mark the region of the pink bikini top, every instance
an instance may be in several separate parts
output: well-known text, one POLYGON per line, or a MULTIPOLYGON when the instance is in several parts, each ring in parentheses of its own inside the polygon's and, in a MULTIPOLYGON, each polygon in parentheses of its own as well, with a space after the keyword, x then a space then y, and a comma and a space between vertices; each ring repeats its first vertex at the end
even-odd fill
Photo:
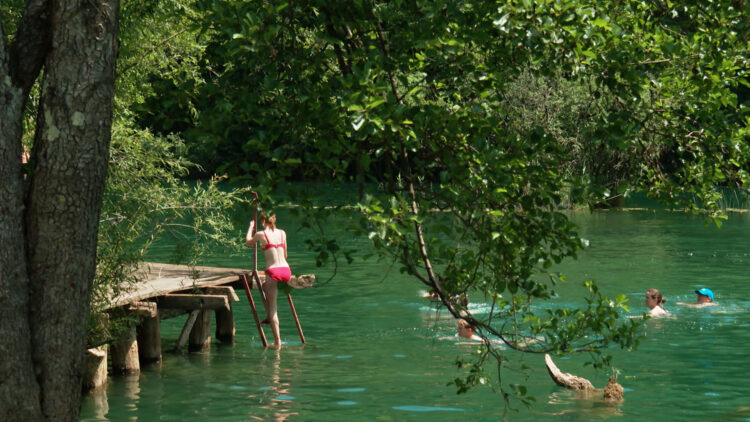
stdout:
POLYGON ((284 237, 284 233, 282 230, 282 243, 276 244, 271 244, 269 240, 265 231, 264 229, 263 233, 267 243, 266 245, 261 246, 262 251, 264 251, 270 248, 277 247, 285 248, 284 247, 284 242, 283 244, 284 237))

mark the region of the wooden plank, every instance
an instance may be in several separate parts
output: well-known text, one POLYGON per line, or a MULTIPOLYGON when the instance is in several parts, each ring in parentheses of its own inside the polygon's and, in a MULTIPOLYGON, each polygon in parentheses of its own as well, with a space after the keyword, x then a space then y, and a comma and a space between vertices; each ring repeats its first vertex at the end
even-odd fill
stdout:
POLYGON ((142 319, 147 318, 153 318, 157 317, 157 304, 154 302, 135 302, 128 304, 125 308, 127 311, 142 319))
POLYGON ((223 295, 227 297, 230 302, 239 302, 240 300, 235 291, 231 286, 213 286, 202 289, 203 293, 209 295, 223 295))
MULTIPOLYGON (((124 292, 112 297, 109 301, 108 309, 125 305, 132 302, 141 301, 175 292, 192 289, 232 284, 238 281, 240 274, 249 273, 251 270, 243 269, 179 265, 147 262, 143 262, 137 269, 137 277, 143 281, 132 285, 125 288, 124 292)), ((311 288, 315 280, 315 275, 294 275, 288 284, 294 288, 311 288)), ((261 278, 265 276, 263 271, 259 271, 261 278)))
POLYGON ((213 310, 222 308, 229 309, 229 304, 227 296, 223 295, 208 295, 186 294, 170 294, 157 298, 157 302, 160 309, 187 309, 192 310, 201 309, 199 310, 209 309, 213 310))
POLYGON ((180 309, 162 309, 158 311, 160 321, 161 320, 163 320, 172 318, 180 316, 190 312, 190 310, 180 309))

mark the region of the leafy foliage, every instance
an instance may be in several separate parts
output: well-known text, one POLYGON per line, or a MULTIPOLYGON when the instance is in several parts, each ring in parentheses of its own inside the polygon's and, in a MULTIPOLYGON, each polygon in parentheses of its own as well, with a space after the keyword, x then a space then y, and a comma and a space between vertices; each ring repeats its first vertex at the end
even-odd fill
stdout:
MULTIPOLYGON (((624 297, 606 298, 591 281, 584 284, 587 305, 580 309, 545 309, 557 278, 543 278, 553 264, 574 256, 583 243, 561 208, 570 203, 594 204, 639 188, 670 204, 720 218, 719 189, 724 186, 747 187, 748 110, 737 95, 748 80, 748 14, 742 2, 660 2, 510 1, 354 1, 341 4, 320 1, 254 2, 206 0, 195 2, 207 41, 200 64, 203 83, 180 92, 182 109, 196 109, 184 134, 188 147, 210 165, 240 177, 252 177, 271 192, 275 183, 289 178, 359 182, 361 219, 354 229, 370 238, 380 254, 401 264, 401 269, 436 291, 450 313, 468 319, 484 335, 496 336, 515 349, 536 352, 590 351, 597 366, 610 363, 602 348, 614 343, 626 349, 637 346, 637 322, 620 320, 618 311, 626 309, 624 297), (479 292, 493 303, 490 314, 477 319, 452 298, 467 292, 479 292), (379 188, 365 196, 367 183, 379 188), (555 82, 553 90, 542 85, 555 82)), ((491 355, 499 364, 495 384, 504 396, 525 397, 525 390, 501 380, 502 354, 489 343, 477 366, 491 355)), ((167 131, 185 115, 166 111, 141 121, 167 131)), ((465 380, 455 382, 460 391, 487 379, 476 365, 465 380)), ((338 246, 325 239, 311 245, 321 257, 338 246)), ((171 85, 156 90, 164 95, 171 85)))
MULTIPOLYGON (((360 183, 359 219, 352 230, 370 238, 381 257, 399 262, 402 271, 435 290, 451 314, 468 319, 482 335, 498 337, 511 348, 531 352, 591 352, 595 366, 610 364, 604 348, 613 344, 627 349, 637 346, 637 321, 622 321, 619 311, 627 309, 624 297, 606 298, 591 281, 583 284, 586 305, 580 309, 553 309, 545 305, 560 278, 548 272, 553 264, 574 256, 584 243, 561 208, 572 203, 597 204, 639 188, 668 203, 719 218, 721 187, 747 187, 748 127, 748 11, 743 2, 657 2, 515 1, 355 1, 339 3, 316 0, 289 2, 204 0, 189 3, 140 1, 126 7, 126 31, 120 102, 122 115, 154 130, 158 136, 123 123, 118 130, 107 208, 129 212, 105 215, 103 253, 121 257, 112 262, 137 262, 142 249, 127 250, 113 238, 141 248, 152 240, 149 234, 190 221, 208 237, 227 229, 215 210, 241 198, 241 191, 222 198, 213 184, 188 196, 175 177, 187 168, 177 157, 186 154, 202 164, 209 175, 215 170, 253 181, 265 196, 272 196, 277 183, 286 179, 360 183), (476 317, 452 298, 468 292, 486 297, 493 304, 490 314, 476 317), (137 168, 165 183, 133 180, 137 168), (176 16, 168 25, 157 24, 167 13, 176 16), (187 214, 188 209, 207 213, 196 217, 187 214), (184 212, 165 217, 166 208, 184 212)), ((460 392, 479 384, 493 384, 504 397, 528 401, 524 387, 502 379, 503 354, 489 342, 479 352, 466 377, 454 382, 460 392), (498 365, 497 377, 488 376, 481 367, 491 357, 498 365)), ((336 241, 325 237, 323 220, 332 211, 302 200, 296 212, 322 235, 308 242, 322 266, 341 252, 336 241)), ((101 266, 112 280, 124 266, 101 266)))

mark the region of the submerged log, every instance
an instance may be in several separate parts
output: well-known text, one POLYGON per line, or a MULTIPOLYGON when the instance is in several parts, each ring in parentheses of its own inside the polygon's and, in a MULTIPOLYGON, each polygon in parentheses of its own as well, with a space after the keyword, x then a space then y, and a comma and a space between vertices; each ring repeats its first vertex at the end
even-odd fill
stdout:
MULTIPOLYGON (((595 389, 591 382, 584 378, 567 373, 562 373, 552 360, 548 354, 545 354, 545 362, 549 373, 554 382, 560 386, 574 390, 580 391, 586 393, 600 392, 602 389, 595 389)), ((623 400, 624 394, 624 388, 611 376, 607 385, 603 391, 603 399, 607 401, 619 402, 623 400)), ((590 398, 590 393, 585 395, 590 398)))
POLYGON ((607 385, 604 389, 604 393, 603 398, 609 401, 622 401, 624 396, 624 388, 612 377, 610 377, 607 385))
POLYGON ((593 384, 589 381, 587 379, 570 374, 561 372, 552 360, 549 354, 545 354, 545 360, 546 366, 553 381, 560 386, 575 390, 581 390, 585 391, 590 390, 594 390, 593 384))

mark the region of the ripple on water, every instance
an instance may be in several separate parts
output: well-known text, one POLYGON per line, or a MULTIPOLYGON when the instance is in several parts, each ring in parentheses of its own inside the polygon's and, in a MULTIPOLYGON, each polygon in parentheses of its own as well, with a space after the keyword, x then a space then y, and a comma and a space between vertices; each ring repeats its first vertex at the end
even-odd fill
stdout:
POLYGON ((339 392, 363 392, 367 389, 359 387, 358 387, 356 388, 343 388, 336 390, 339 392))
POLYGON ((463 412, 464 410, 460 408, 448 407, 421 406, 412 405, 405 406, 393 406, 392 408, 396 410, 406 411, 411 412, 463 412))
POLYGON ((349 406, 358 404, 358 402, 354 401, 339 401, 335 403, 339 405, 349 406))

